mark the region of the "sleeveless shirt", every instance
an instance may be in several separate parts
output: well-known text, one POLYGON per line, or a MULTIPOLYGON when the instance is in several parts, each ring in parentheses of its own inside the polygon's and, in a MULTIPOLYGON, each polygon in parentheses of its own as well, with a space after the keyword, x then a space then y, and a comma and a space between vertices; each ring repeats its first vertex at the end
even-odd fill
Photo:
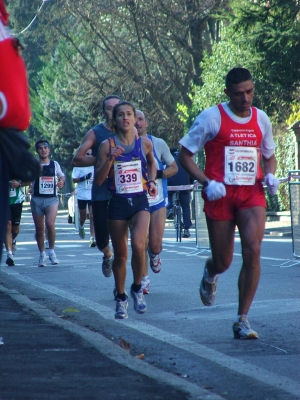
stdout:
POLYGON ((219 131, 215 137, 204 145, 206 158, 205 173, 210 178, 224 183, 225 146, 252 147, 257 149, 258 154, 257 163, 258 161, 257 170, 257 180, 263 179, 263 175, 261 165, 261 154, 259 149, 262 139, 262 133, 257 120, 257 110, 255 107, 251 107, 251 117, 247 123, 241 124, 232 120, 224 110, 222 104, 217 104, 221 115, 221 125, 219 131))

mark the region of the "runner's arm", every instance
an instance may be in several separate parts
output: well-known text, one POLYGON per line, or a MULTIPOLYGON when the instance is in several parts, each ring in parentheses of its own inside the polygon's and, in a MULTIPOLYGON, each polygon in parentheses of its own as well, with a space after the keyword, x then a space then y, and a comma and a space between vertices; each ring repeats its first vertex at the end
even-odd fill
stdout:
POLYGON ((275 175, 277 163, 275 155, 274 154, 268 159, 264 157, 263 156, 264 164, 264 168, 265 174, 266 176, 269 172, 270 173, 274 175, 275 175))
POLYGON ((183 146, 182 147, 180 151, 178 159, 183 168, 195 179, 199 182, 202 183, 207 180, 209 180, 209 178, 205 175, 203 171, 200 170, 198 166, 193 159, 194 154, 187 149, 183 146))
POLYGON ((88 150, 92 148, 96 141, 96 136, 94 130, 91 129, 91 130, 87 132, 82 141, 79 147, 76 151, 74 156, 72 160, 72 165, 75 166, 83 167, 88 166, 94 166, 96 163, 96 157, 92 156, 87 156, 86 153, 88 150))
POLYGON ((111 147, 108 140, 104 140, 100 145, 98 153, 97 162, 95 170, 94 180, 97 185, 101 185, 105 181, 114 162, 115 158, 122 154, 124 150, 121 146, 111 147))

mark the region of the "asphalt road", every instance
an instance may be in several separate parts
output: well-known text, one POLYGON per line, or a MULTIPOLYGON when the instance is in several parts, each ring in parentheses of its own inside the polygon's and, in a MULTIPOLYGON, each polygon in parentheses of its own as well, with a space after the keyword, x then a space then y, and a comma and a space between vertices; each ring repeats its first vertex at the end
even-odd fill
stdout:
MULTIPOLYGON (((56 253, 60 261, 60 265, 37 268, 38 251, 34 236, 34 228, 30 212, 25 208, 22 219, 14 268, 1 265, 1 284, 6 288, 15 290, 38 305, 42 306, 69 322, 98 334, 117 346, 122 342, 128 344, 133 359, 141 354, 145 356, 143 362, 159 371, 166 372, 223 399, 300 399, 300 359, 299 355, 300 309, 299 283, 300 279, 300 265, 292 254, 292 240, 290 235, 277 236, 266 233, 262 248, 262 273, 259 287, 249 315, 251 327, 259 333, 259 339, 255 341, 233 340, 232 326, 237 310, 237 280, 241 262, 239 238, 236 234, 234 259, 230 269, 219 278, 216 302, 213 307, 203 307, 199 295, 199 286, 205 260, 209 254, 208 250, 196 249, 194 229, 190 238, 176 244, 173 226, 166 227, 163 243, 164 249, 161 255, 163 265, 160 274, 153 274, 150 270, 151 292, 146 297, 148 308, 146 315, 135 314, 131 298, 129 299, 129 320, 119 321, 114 320, 113 277, 105 278, 101 270, 102 257, 97 248, 88 248, 88 234, 86 240, 80 239, 72 224, 67 224, 67 212, 60 212, 56 224, 57 230, 56 253)), ((128 261, 126 288, 128 292, 132 281, 131 266, 128 261)))

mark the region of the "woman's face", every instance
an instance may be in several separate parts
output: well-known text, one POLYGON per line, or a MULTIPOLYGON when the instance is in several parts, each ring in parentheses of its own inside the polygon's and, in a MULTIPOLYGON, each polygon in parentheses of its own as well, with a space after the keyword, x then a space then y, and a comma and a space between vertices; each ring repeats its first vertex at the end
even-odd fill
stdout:
POLYGON ((116 126, 118 130, 124 131, 128 131, 132 129, 134 126, 136 121, 136 117, 135 117, 133 108, 129 105, 123 105, 118 108, 116 115, 115 121, 114 121, 116 126))

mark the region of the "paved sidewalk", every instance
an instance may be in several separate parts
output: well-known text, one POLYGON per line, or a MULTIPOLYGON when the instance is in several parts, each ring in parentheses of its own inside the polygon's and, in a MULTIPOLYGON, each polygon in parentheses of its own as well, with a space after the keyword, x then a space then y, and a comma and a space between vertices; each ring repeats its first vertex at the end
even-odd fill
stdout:
POLYGON ((38 400, 49 399, 57 400, 64 399, 68 400, 85 399, 107 400, 121 398, 150 400, 157 399, 165 400, 206 399, 215 400, 222 399, 182 379, 155 368, 141 360, 133 358, 127 351, 114 344, 99 334, 78 326, 68 321, 63 320, 53 313, 40 305, 31 301, 21 294, 0 286, 0 400, 38 400))

